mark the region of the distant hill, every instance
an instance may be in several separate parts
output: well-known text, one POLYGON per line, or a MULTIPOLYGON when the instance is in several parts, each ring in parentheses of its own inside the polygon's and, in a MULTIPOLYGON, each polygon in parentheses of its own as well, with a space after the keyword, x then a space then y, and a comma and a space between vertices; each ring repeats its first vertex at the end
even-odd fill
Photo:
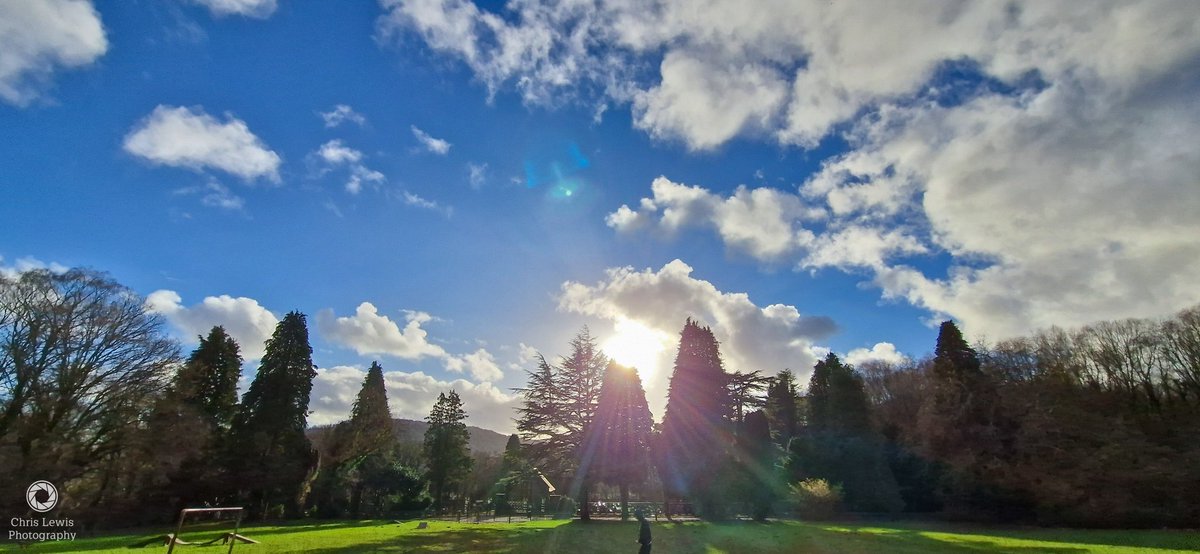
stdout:
MULTIPOLYGON (((473 426, 468 426, 470 437, 468 445, 472 453, 502 453, 507 443, 508 436, 494 431, 473 426)), ((428 422, 407 419, 393 418, 393 430, 399 442, 412 442, 421 443, 424 438, 424 434, 428 426, 428 422)), ((318 448, 322 447, 328 434, 332 431, 333 425, 327 425, 309 428, 307 434, 310 439, 318 448)))

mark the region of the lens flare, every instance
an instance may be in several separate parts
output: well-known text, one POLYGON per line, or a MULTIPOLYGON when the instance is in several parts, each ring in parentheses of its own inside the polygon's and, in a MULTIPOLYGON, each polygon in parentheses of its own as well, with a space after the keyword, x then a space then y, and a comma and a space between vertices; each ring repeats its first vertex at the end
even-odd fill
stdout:
POLYGON ((614 325, 615 333, 602 343, 601 347, 604 353, 620 364, 636 368, 640 372, 644 379, 660 371, 660 358, 670 345, 670 335, 652 328, 638 321, 621 317, 614 325))

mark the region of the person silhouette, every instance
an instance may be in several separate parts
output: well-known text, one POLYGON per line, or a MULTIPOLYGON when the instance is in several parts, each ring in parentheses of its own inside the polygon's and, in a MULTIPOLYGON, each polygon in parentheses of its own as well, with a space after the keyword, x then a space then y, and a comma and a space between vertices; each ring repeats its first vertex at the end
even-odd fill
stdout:
POLYGON ((652 541, 651 532, 648 520, 645 517, 643 511, 639 509, 635 512, 635 516, 640 523, 638 542, 641 546, 639 550, 639 554, 650 554, 652 541))

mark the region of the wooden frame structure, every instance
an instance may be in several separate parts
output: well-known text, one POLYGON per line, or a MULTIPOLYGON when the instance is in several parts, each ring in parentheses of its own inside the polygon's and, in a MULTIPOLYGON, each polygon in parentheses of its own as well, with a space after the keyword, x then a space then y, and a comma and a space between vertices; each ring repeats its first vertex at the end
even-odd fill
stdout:
POLYGON ((169 546, 167 554, 172 554, 175 544, 188 544, 179 539, 185 520, 189 514, 204 513, 237 512, 234 531, 204 544, 211 544, 221 539, 229 544, 228 554, 232 554, 234 545, 238 542, 257 543, 253 540, 239 534, 241 521, 244 513, 244 507, 222 507, 220 508, 188 508, 181 510, 179 519, 175 533, 167 536, 166 541, 169 546))

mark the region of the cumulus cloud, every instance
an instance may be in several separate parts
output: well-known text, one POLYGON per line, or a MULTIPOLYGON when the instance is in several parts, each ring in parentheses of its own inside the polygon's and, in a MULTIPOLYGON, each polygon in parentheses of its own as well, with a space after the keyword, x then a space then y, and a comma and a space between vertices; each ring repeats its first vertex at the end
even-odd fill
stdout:
POLYGON ((357 307, 355 315, 338 317, 330 308, 317 312, 317 327, 323 338, 352 349, 360 355, 385 355, 407 360, 439 359, 447 370, 461 373, 465 371, 480 382, 495 381, 503 377, 503 373, 497 364, 493 355, 483 348, 464 355, 456 355, 446 351, 443 347, 430 341, 429 332, 421 326, 434 320, 433 316, 425 312, 405 311, 405 324, 403 328, 389 317, 378 313, 378 309, 370 302, 363 302, 357 307))
POLYGON ((123 147, 129 153, 156 164, 198 170, 213 169, 222 171, 250 181, 261 177, 278 183, 281 158, 250 131, 246 123, 227 113, 223 121, 208 114, 200 107, 175 107, 159 105, 146 117, 136 124, 124 140, 123 147))
MULTIPOLYGON (((505 433, 514 432, 513 412, 519 401, 518 397, 509 394, 490 383, 477 384, 462 379, 452 380, 440 380, 420 372, 385 371, 384 378, 393 417, 421 420, 428 415, 439 393, 455 390, 462 397, 469 424, 505 433)), ((352 406, 366 373, 364 369, 350 366, 336 366, 328 368, 319 368, 313 384, 309 407, 312 412, 307 421, 312 425, 331 424, 348 418, 352 406)))
POLYGON ((870 5, 766 0, 749 5, 731 0, 710 0, 699 6, 688 0, 588 3, 539 0, 509 4, 501 15, 464 0, 380 0, 386 12, 379 24, 386 38, 413 31, 434 50, 463 61, 488 88, 489 97, 511 84, 528 104, 553 105, 578 97, 602 107, 611 101, 633 104, 636 126, 658 137, 680 137, 692 149, 708 149, 743 134, 770 136, 782 143, 813 147, 834 127, 877 105, 919 93, 945 63, 968 59, 1001 81, 1014 82, 1032 73, 1051 80, 1088 75, 1116 79, 1147 77, 1195 54, 1198 40, 1195 8, 1185 0, 1094 3, 1081 10, 1059 3, 1033 2, 950 4, 933 0, 903 4, 877 2, 870 5), (661 53, 657 72, 644 68, 661 53))
POLYGON ((351 106, 343 104, 338 104, 330 112, 317 112, 325 123, 326 128, 334 128, 345 122, 349 122, 354 123, 361 127, 366 124, 366 117, 353 110, 351 106))
POLYGON ((452 145, 448 141, 433 137, 424 131, 415 126, 411 126, 411 130, 416 139, 422 144, 425 149, 432 153, 440 155, 446 155, 449 151, 452 145))
POLYGON ((489 382, 496 381, 503 377, 503 373, 497 364, 494 356, 483 347, 472 353, 460 356, 446 358, 445 367, 451 371, 461 373, 465 370, 479 382, 489 382))
POLYGON ((353 316, 336 317, 332 309, 321 310, 317 314, 317 327, 325 338, 351 348, 361 355, 388 355, 409 360, 417 360, 427 357, 443 358, 449 354, 440 346, 428 341, 428 332, 421 326, 433 320, 429 313, 412 311, 405 312, 405 324, 403 329, 394 321, 385 315, 379 314, 377 309, 371 302, 361 302, 353 316))
POLYGON ((619 231, 628 232, 652 226, 668 235, 675 235, 679 230, 691 227, 712 227, 732 247, 764 260, 776 259, 797 251, 813 240, 812 233, 803 227, 802 221, 823 217, 822 211, 809 205, 796 195, 766 187, 750 189, 740 185, 730 197, 722 197, 704 188, 672 182, 668 178, 660 176, 651 183, 652 197, 642 198, 636 210, 624 204, 606 217, 606 224, 619 231))
POLYGON ((692 277, 693 268, 680 260, 674 260, 656 271, 649 268, 640 271, 627 267, 608 269, 604 279, 593 285, 570 281, 562 284, 557 306, 563 311, 598 317, 612 321, 632 320, 652 330, 675 337, 689 316, 711 326, 721 345, 728 369, 745 371, 760 370, 771 373, 787 367, 800 369, 812 367, 815 361, 809 350, 814 340, 824 339, 837 329, 829 317, 802 315, 794 306, 783 304, 758 306, 744 293, 720 291, 710 282, 692 277))
POLYGON ((661 63, 661 83, 636 96, 634 103, 636 116, 635 125, 657 138, 680 138, 693 150, 709 150, 721 145, 736 136, 750 130, 765 131, 771 128, 788 94, 788 87, 781 74, 772 67, 745 62, 716 66, 704 57, 670 50, 661 63))
POLYGON ((30 270, 47 269, 54 273, 64 273, 71 268, 56 262, 45 262, 36 258, 26 256, 16 259, 11 266, 5 265, 3 256, 0 256, 0 276, 11 279, 19 278, 20 274, 30 270))
POLYGON ((859 348, 851 350, 845 355, 844 361, 852 365, 859 365, 872 362, 880 362, 892 365, 902 365, 910 359, 902 353, 898 352, 894 344, 887 342, 881 342, 876 344, 869 349, 865 348, 859 348))
POLYGON ((207 335, 213 326, 221 325, 238 343, 242 357, 248 361, 261 359, 265 347, 264 343, 272 334, 279 321, 275 315, 252 298, 223 295, 206 297, 200 303, 189 307, 183 305, 181 296, 173 290, 158 290, 147 296, 146 303, 148 310, 163 315, 182 335, 185 340, 193 342, 197 336, 207 335))
POLYGON ((326 172, 338 167, 347 167, 349 174, 344 189, 351 194, 358 194, 362 189, 364 183, 379 185, 386 181, 386 177, 381 173, 366 166, 362 161, 364 157, 361 151, 348 147, 339 139, 334 139, 322 144, 311 156, 320 162, 323 166, 322 171, 326 172))
MULTIPOLYGON (((1200 18, 1191 4, 1165 1, 1093 3, 1078 11, 1056 3, 878 5, 765 3, 741 15, 721 1, 689 14, 667 1, 615 35, 616 46, 636 54, 664 46, 664 60, 707 46, 704 61, 717 74, 740 55, 747 67, 788 67, 790 93, 776 116, 751 120, 768 122, 767 136, 780 143, 812 147, 837 132, 849 143, 848 151, 828 159, 798 190, 770 193, 824 213, 824 218, 785 213, 751 220, 775 228, 730 227, 718 207, 741 195, 657 181, 648 197, 610 212, 606 222, 617 231, 675 233, 686 227, 711 228, 729 245, 762 260, 788 259, 801 271, 830 267, 867 275, 885 298, 901 300, 962 322, 969 334, 1000 339, 1050 325, 1076 325, 1096 320, 1160 315, 1200 301, 1200 288, 1191 277, 1200 269, 1200 222, 1193 215, 1200 206, 1200 152, 1191 146, 1200 132, 1195 84, 1200 81, 1200 18), (929 270, 922 257, 945 256, 949 270, 929 270)), ((732 84, 705 84, 696 78, 696 91, 684 92, 651 113, 691 110, 692 119, 643 127, 655 135, 661 127, 686 137, 691 147, 702 147, 755 131, 750 127, 719 134, 721 117, 705 119, 691 107, 732 84)), ((642 84, 645 91, 670 85, 667 74, 660 71, 663 84, 642 84)))
POLYGON ((277 0, 191 0, 196 3, 207 7, 213 15, 220 17, 234 15, 263 19, 270 17, 277 8, 277 0))
POLYGON ((0 97, 10 104, 24 106, 35 100, 48 85, 55 70, 59 68, 76 68, 90 65, 107 51, 108 43, 103 25, 92 2, 85 0, 42 0, 33 2, 10 1, 0 2, 0 97))

